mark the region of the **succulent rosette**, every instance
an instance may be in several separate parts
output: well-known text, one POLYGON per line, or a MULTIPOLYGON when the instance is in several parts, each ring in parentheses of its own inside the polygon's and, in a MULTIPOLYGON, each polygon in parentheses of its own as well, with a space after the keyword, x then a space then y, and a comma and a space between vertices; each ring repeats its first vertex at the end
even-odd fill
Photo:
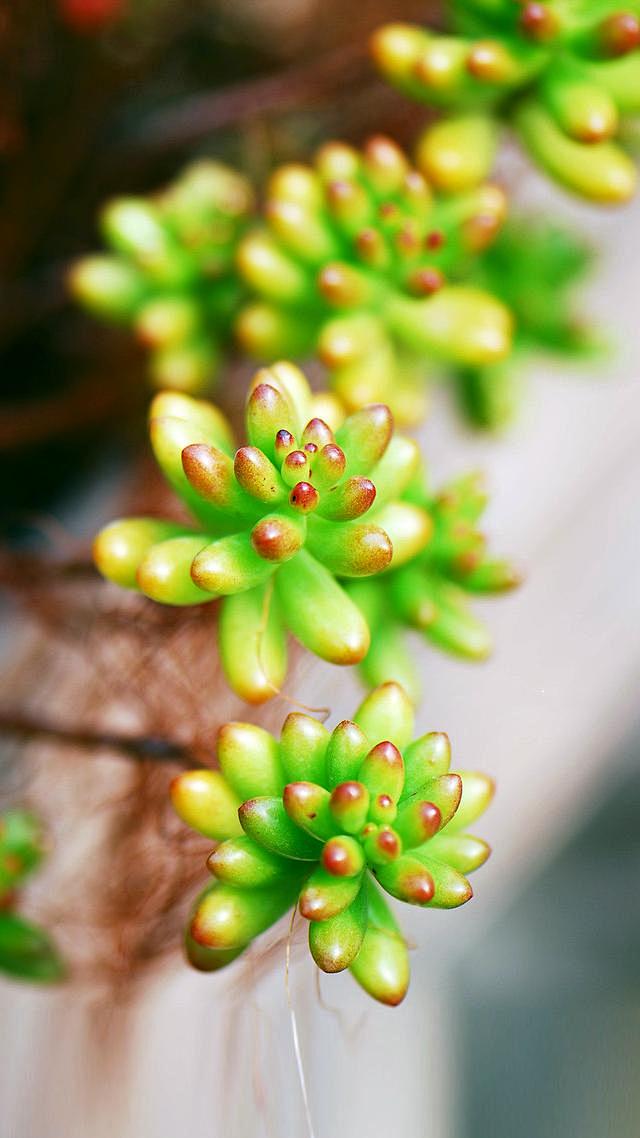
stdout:
POLYGON ((173 184, 151 197, 120 197, 107 204, 101 214, 101 230, 112 252, 85 257, 74 264, 69 283, 74 296, 90 311, 105 320, 132 328, 137 338, 150 351, 149 374, 153 386, 199 394, 208 391, 214 384, 233 319, 243 291, 234 269, 235 247, 253 211, 253 191, 244 176, 213 160, 201 160, 187 167, 173 184))
POLYGON ((367 685, 379 684, 386 679, 398 680, 415 699, 419 698, 420 688, 417 667, 407 645, 407 631, 413 630, 425 636, 432 645, 453 655, 472 661, 484 660, 492 650, 491 637, 483 622, 474 614, 470 603, 475 596, 504 593, 519 584, 519 575, 508 561, 494 557, 487 551, 487 538, 478 525, 489 500, 482 476, 475 472, 456 479, 435 494, 429 488, 425 475, 421 471, 403 496, 430 517, 432 531, 428 543, 410 562, 369 581, 347 582, 348 595, 357 603, 370 626, 376 629, 369 652, 359 667, 367 685))
POLYGON ((60 979, 64 972, 62 961, 50 937, 41 929, 15 912, 19 889, 42 862, 45 852, 44 834, 40 822, 29 812, 17 808, 0 813, 0 973, 20 979, 45 982, 60 979))
POLYGON ((293 164, 278 168, 268 184, 262 224, 252 227, 238 245, 237 268, 256 298, 242 307, 236 322, 236 338, 245 351, 261 362, 318 355, 327 370, 331 385, 350 410, 374 401, 388 403, 399 422, 417 422, 424 414, 427 396, 426 377, 429 367, 440 361, 477 366, 495 362, 509 354, 511 339, 511 316, 503 304, 485 290, 468 281, 469 263, 495 238, 505 213, 505 196, 496 186, 482 185, 454 197, 438 197, 393 141, 376 135, 361 150, 333 141, 320 149, 312 166, 293 164))
POLYGON ((636 170, 619 140, 624 118, 640 112, 640 3, 601 0, 449 0, 446 34, 408 24, 384 25, 372 38, 373 57, 384 77, 414 100, 455 113, 428 129, 418 147, 418 165, 437 186, 447 190, 463 190, 485 178, 492 166, 500 118, 507 119, 532 157, 553 178, 578 195, 602 204, 628 201, 636 187, 636 170))
POLYGON ((419 467, 419 453, 415 442, 394 434, 392 414, 384 404, 368 405, 344 419, 335 431, 316 412, 334 413, 329 399, 314 399, 303 373, 289 363, 280 363, 256 373, 246 403, 247 444, 236 449, 227 421, 213 405, 178 393, 158 394, 151 407, 151 439, 157 462, 195 520, 187 524, 148 518, 121 519, 106 527, 94 542, 95 564, 106 577, 162 603, 191 606, 222 597, 218 627, 221 660, 230 686, 248 702, 260 703, 278 692, 287 668, 287 629, 310 651, 332 664, 357 664, 370 648, 371 632, 358 606, 350 598, 339 580, 375 574, 413 558, 429 538, 432 524, 421 507, 399 498, 419 467))
POLYGON ((496 240, 474 267, 474 275, 479 284, 503 299, 515 316, 516 332, 512 357, 500 363, 477 368, 469 367, 453 369, 461 404, 471 420, 478 426, 499 429, 508 424, 517 412, 522 396, 522 373, 532 355, 543 354, 569 361, 580 360, 596 355, 603 345, 585 320, 576 314, 575 291, 592 264, 592 250, 570 230, 542 219, 521 216, 508 221, 496 240))
POLYGON ((396 1006, 405 996, 409 982, 408 948, 384 894, 426 908, 452 909, 463 904, 473 896, 467 875, 484 863, 490 851, 486 843, 468 833, 468 828, 487 807, 494 789, 491 780, 481 773, 450 771, 450 747, 447 735, 435 731, 412 741, 415 726, 412 705, 400 685, 385 682, 367 697, 352 720, 344 720, 331 732, 308 714, 292 713, 285 720, 279 741, 262 728, 241 722, 223 725, 218 735, 218 770, 200 769, 181 774, 172 783, 172 800, 177 813, 189 826, 219 843, 206 862, 215 880, 197 899, 186 935, 187 958, 200 970, 215 971, 238 957, 252 941, 295 905, 309 924, 309 948, 318 967, 329 974, 348 969, 366 992, 383 1003, 396 1006))

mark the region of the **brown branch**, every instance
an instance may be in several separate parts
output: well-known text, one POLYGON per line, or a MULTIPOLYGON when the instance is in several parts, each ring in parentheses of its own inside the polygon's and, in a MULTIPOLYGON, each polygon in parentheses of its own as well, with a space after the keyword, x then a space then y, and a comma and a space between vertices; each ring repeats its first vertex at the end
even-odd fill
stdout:
POLYGON ((0 452, 36 445, 55 437, 63 437, 103 427, 105 423, 121 420, 128 410, 140 405, 144 396, 143 383, 132 381, 128 388, 103 374, 79 382, 64 392, 18 404, 3 404, 0 426, 0 452))
POLYGON ((88 553, 79 549, 77 555, 61 558, 57 558, 32 552, 26 553, 0 548, 0 587, 22 590, 37 586, 68 580, 90 582, 100 580, 99 575, 88 553))
MULTIPOLYGON (((390 87, 377 77, 370 55, 364 28, 357 41, 343 44, 320 55, 266 76, 247 80, 205 94, 189 96, 172 109, 161 108, 139 122, 129 135, 114 142, 114 149, 119 157, 121 149, 131 160, 197 143, 209 133, 236 125, 259 115, 279 114, 308 107, 328 98, 343 105, 345 96, 350 88, 359 87, 361 94, 365 81, 372 90, 383 89, 391 94, 390 87)), ((423 22, 427 19, 434 28, 443 28, 441 4, 421 1, 404 6, 403 19, 423 22)), ((103 155, 110 164, 113 160, 111 148, 106 147, 103 155)))
MULTIPOLYGON (((113 148, 136 158, 193 144, 209 133, 266 113, 283 112, 308 106, 329 95, 344 94, 348 88, 361 83, 364 76, 372 70, 365 42, 344 46, 317 59, 262 78, 236 84, 219 91, 189 97, 172 109, 164 108, 142 119, 137 128, 113 148)), ((109 161, 114 159, 110 152, 109 161)))
POLYGON ((0 734, 30 742, 37 738, 50 740, 60 744, 90 750, 106 749, 118 751, 124 756, 139 761, 149 761, 176 764, 186 768, 199 767, 204 765, 190 749, 176 741, 152 736, 125 735, 108 731, 79 730, 22 712, 0 711, 0 734))

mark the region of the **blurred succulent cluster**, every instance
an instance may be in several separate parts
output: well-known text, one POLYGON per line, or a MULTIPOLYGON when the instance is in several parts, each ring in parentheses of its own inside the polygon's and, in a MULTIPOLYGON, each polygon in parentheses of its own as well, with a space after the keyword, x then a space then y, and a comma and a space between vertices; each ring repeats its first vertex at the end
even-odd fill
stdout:
POLYGON ((178 776, 171 787, 175 811, 187 824, 218 843, 207 863, 216 881, 198 897, 186 936, 187 955, 196 968, 215 971, 238 957, 254 939, 294 905, 309 922, 309 947, 317 966, 328 974, 349 969, 360 985, 377 1000, 394 1006, 404 998, 410 978, 407 945, 381 890, 399 900, 423 907, 450 909, 463 904, 473 896, 467 875, 484 863, 490 852, 487 844, 466 831, 487 806, 494 790, 490 778, 475 772, 450 772, 450 740, 437 731, 413 740, 414 717, 411 703, 399 684, 385 683, 370 693, 352 720, 344 720, 330 733, 316 718, 293 712, 286 719, 278 742, 264 729, 246 723, 227 723, 218 734, 219 770, 199 769, 178 776))
POLYGON ((385 402, 400 423, 417 423, 428 409, 429 380, 443 369, 456 377, 464 409, 475 424, 492 428, 506 425, 518 405, 519 369, 523 348, 578 352, 587 341, 575 322, 567 296, 588 261, 584 249, 571 235, 552 225, 534 227, 526 216, 503 226, 506 207, 504 192, 489 183, 449 195, 436 194, 393 141, 376 135, 360 151, 338 142, 325 144, 312 166, 293 164, 278 168, 268 183, 263 221, 251 224, 252 192, 244 177, 210 160, 191 165, 172 187, 151 199, 118 199, 103 210, 103 230, 116 253, 86 257, 75 264, 69 280, 76 297, 95 314, 130 325, 151 351, 150 370, 153 385, 197 395, 210 389, 233 340, 252 357, 268 364, 282 358, 320 358, 334 391, 349 411, 371 402, 385 402))
POLYGON ((45 982, 60 979, 64 973, 62 961, 50 937, 40 928, 24 918, 15 911, 20 888, 41 863, 45 853, 44 835, 39 820, 25 810, 12 809, 0 814, 0 972, 19 979, 45 982))
POLYGON ((540 218, 520 215, 507 221, 496 240, 473 267, 473 274, 479 285, 504 301, 513 314, 515 322, 514 350, 508 359, 492 365, 452 369, 461 403, 468 417, 479 426, 498 429, 510 423, 520 404, 523 371, 531 354, 546 354, 568 360, 583 360, 596 353, 602 345, 586 319, 576 314, 575 291, 592 265, 593 251, 574 232, 559 224, 540 218))
POLYGON ((400 422, 413 423, 424 417, 428 371, 437 361, 474 366, 493 363, 510 353, 511 316, 502 303, 469 280, 470 265, 496 236, 507 208, 503 192, 488 184, 449 198, 438 197, 396 144, 386 137, 375 136, 360 150, 334 141, 322 146, 312 166, 290 165, 277 169, 267 186, 263 225, 250 228, 238 247, 238 269, 247 285, 259 298, 243 306, 235 326, 240 347, 262 363, 285 357, 318 356, 327 369, 331 385, 350 410, 378 400, 387 403, 400 422))
MULTIPOLYGON (((288 629, 309 651, 334 664, 358 664, 366 658, 364 672, 378 679, 395 677, 406 655, 397 643, 397 625, 405 623, 425 630, 433 642, 474 659, 489 652, 488 636, 472 617, 457 581, 464 582, 468 591, 497 591, 515 583, 513 572, 503 562, 484 561, 485 539, 473 528, 486 500, 476 480, 462 480, 435 499, 424 486, 417 443, 394 432, 392 414, 384 404, 370 404, 344 418, 330 396, 313 396, 302 373, 290 363, 280 363, 256 373, 245 408, 248 443, 235 451, 228 423, 214 406, 174 392, 158 395, 151 407, 151 442, 160 467, 197 522, 191 525, 148 518, 120 519, 105 527, 94 541, 96 566, 109 579, 169 605, 191 605, 221 597, 218 647, 230 687, 250 702, 259 703, 278 693, 287 667, 286 634, 288 629), (317 412, 323 411, 335 430, 317 412)), ((415 691, 407 661, 400 676, 415 691)))
POLYGON ((619 141, 623 119, 640 111, 640 4, 635 0, 621 5, 612 0, 449 0, 445 34, 408 24, 390 24, 377 31, 372 42, 373 57, 384 76, 409 97, 455 113, 428 129, 419 147, 418 164, 435 184, 460 190, 487 176, 492 164, 498 129, 496 115, 507 118, 532 156, 549 175, 580 196, 602 203, 626 202, 635 191, 635 166, 619 141))
POLYGON ((375 630, 370 650, 360 666, 363 677, 370 686, 395 679, 417 700, 421 694, 416 664, 406 642, 406 631, 414 630, 422 634, 436 647, 468 660, 484 660, 491 651, 491 638, 484 624, 473 614, 469 601, 475 596, 501 593, 516 587, 520 577, 510 562, 488 555, 486 536, 477 526, 489 501, 482 476, 476 473, 457 478, 435 494, 429 488, 424 473, 420 472, 404 493, 403 499, 421 510, 430 520, 431 531, 428 542, 411 561, 379 577, 347 583, 347 591, 362 611, 370 627, 375 630))
POLYGON ((231 325, 241 299, 242 287, 233 268, 237 243, 253 211, 253 191, 244 176, 213 160, 201 160, 187 167, 173 184, 151 197, 122 197, 109 202, 101 213, 101 230, 112 252, 85 257, 75 264, 70 275, 70 288, 77 299, 95 315, 132 328, 138 340, 150 351, 149 374, 153 386, 200 394, 211 389, 216 380, 224 348, 228 345, 231 325))

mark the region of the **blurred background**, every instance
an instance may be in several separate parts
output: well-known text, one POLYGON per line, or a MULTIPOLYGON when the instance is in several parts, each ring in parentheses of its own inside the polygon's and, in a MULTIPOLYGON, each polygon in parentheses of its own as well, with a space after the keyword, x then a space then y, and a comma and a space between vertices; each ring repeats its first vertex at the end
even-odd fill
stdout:
MULTIPOLYGON (((348 8, 334 0, 52 0, 0 4, 1 110, 0 490, 3 518, 0 804, 33 803, 46 822, 52 845, 48 866, 26 893, 29 910, 53 929, 72 971, 65 985, 45 990, 0 979, 0 1132, 2 1138, 121 1137, 292 1138, 307 1134, 284 979, 284 929, 266 938, 229 972, 209 978, 189 972, 176 950, 186 907, 197 886, 207 843, 186 835, 164 806, 178 747, 210 749, 216 726, 231 716, 277 727, 289 709, 283 700, 249 713, 219 680, 214 643, 215 613, 181 620, 100 584, 86 566, 91 536, 113 514, 162 500, 146 450, 144 360, 127 335, 84 316, 65 295, 65 274, 71 258, 97 246, 95 212, 110 193, 154 190, 196 154, 220 156, 260 180, 277 161, 303 155, 332 133, 359 141, 375 129, 408 143, 426 116, 377 80, 367 59, 366 36, 382 20, 425 17, 428 5, 377 1, 348 8), (122 731, 145 742, 126 753, 113 740, 122 731)), ((527 578, 522 590, 485 608, 497 649, 486 665, 466 665, 416 645, 426 693, 417 726, 450 733, 456 764, 495 774, 500 789, 483 828, 495 852, 476 884, 476 900, 456 913, 410 913, 403 921, 415 949, 410 997, 397 1011, 371 1006, 348 977, 322 978, 319 990, 305 952, 295 950, 289 979, 316 1138, 400 1135, 404 1138, 637 1138, 640 1109, 639 751, 640 361, 636 300, 640 286, 640 205, 609 214, 573 204, 507 150, 499 175, 534 212, 571 221, 599 251, 585 304, 614 348, 605 359, 573 371, 545 361, 529 369, 525 407, 511 432, 496 439, 464 428, 442 388, 419 436, 435 480, 481 466, 494 493, 487 526, 496 548, 516 554, 527 578)), ((304 657, 288 685, 304 703, 329 706, 334 724, 360 701, 358 679, 304 657)), ((231 412, 239 404, 251 369, 232 363, 220 395, 231 412)))

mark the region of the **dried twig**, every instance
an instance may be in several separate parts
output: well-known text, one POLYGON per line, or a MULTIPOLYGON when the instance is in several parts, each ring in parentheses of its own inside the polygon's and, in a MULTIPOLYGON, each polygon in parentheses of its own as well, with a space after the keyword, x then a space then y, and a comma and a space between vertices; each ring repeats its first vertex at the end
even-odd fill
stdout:
POLYGON ((120 734, 112 731, 103 732, 77 729, 26 713, 10 710, 0 710, 0 734, 23 740, 29 740, 46 738, 58 743, 89 750, 105 749, 119 752, 124 756, 140 761, 149 761, 176 764, 186 768, 203 765, 191 750, 178 742, 153 736, 120 734))
POLYGON ((29 445, 35 445, 52 438, 75 434, 79 431, 100 428, 107 422, 120 420, 126 407, 132 408, 141 403, 142 387, 140 397, 132 384, 128 389, 101 374, 79 382, 64 392, 18 404, 3 406, 0 427, 0 451, 8 451, 29 445))
POLYGON ((22 553, 0 548, 0 587, 22 591, 37 586, 69 581, 99 581, 99 575, 88 553, 84 557, 80 550, 77 555, 64 558, 55 558, 34 553, 22 553))
POLYGON ((109 162, 113 161, 113 150, 130 158, 147 158, 150 153, 163 153, 195 143, 210 133, 242 122, 255 116, 300 109, 339 92, 341 99, 350 87, 362 84, 363 77, 372 74, 366 44, 358 43, 343 46, 316 59, 279 71, 275 74, 235 84, 223 89, 204 94, 191 96, 169 109, 164 108, 138 120, 129 134, 117 141, 109 154, 109 162))

